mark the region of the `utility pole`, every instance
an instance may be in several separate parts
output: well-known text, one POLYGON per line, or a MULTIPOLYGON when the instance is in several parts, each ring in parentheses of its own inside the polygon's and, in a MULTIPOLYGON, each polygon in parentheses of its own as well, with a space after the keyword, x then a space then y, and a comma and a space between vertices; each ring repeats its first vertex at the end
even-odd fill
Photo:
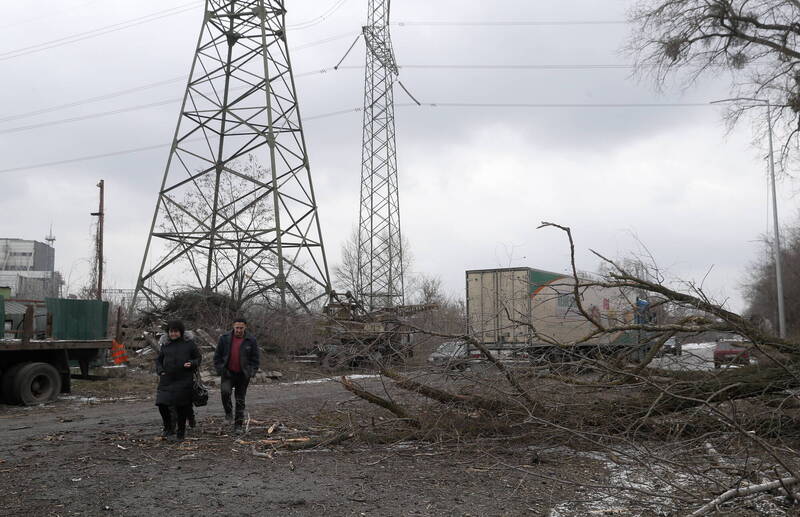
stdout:
POLYGON ((189 288, 236 297, 237 301, 257 300, 275 308, 311 310, 330 293, 330 281, 287 40, 284 0, 206 0, 200 33, 156 205, 131 307, 135 306, 140 296, 149 308, 163 304, 174 289, 189 288))
POLYGON ((404 282, 402 241, 400 229, 399 194, 397 171, 393 96, 393 86, 398 74, 398 69, 392 47, 389 28, 390 0, 368 0, 368 23, 361 29, 367 46, 366 61, 360 202, 358 244, 357 289, 359 298, 371 309, 402 305, 404 301, 404 282))
POLYGON ((773 251, 775 266, 776 278, 777 318, 780 338, 786 338, 785 308, 780 234, 777 205, 777 201, 773 139, 773 130, 771 108, 771 101, 767 98, 737 97, 710 102, 713 104, 729 102, 746 101, 756 102, 766 107, 766 112, 768 132, 768 146, 769 170, 772 200, 773 230, 774 230, 773 251))
POLYGON ((768 99, 766 101, 769 143, 769 155, 770 177, 772 200, 773 223, 774 235, 774 251, 776 274, 776 290, 778 314, 779 337, 786 338, 786 327, 785 308, 783 284, 782 259, 777 204, 773 141, 773 131, 771 115, 771 105, 768 99))
POLYGON ((101 179, 97 185, 99 189, 99 210, 90 214, 99 218, 98 222, 95 245, 96 251, 96 272, 97 276, 96 283, 96 300, 102 300, 103 278, 103 266, 104 254, 103 250, 104 216, 104 180, 101 179))

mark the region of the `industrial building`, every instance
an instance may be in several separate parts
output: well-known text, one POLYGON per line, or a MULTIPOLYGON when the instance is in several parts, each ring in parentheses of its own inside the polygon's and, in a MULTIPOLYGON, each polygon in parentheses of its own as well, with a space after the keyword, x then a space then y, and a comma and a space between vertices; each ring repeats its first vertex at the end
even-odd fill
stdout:
POLYGON ((0 238, 0 291, 10 293, 10 297, 29 299, 43 299, 47 297, 59 297, 63 282, 60 273, 55 271, 55 250, 52 245, 55 239, 48 235, 48 243, 14 238, 0 238))

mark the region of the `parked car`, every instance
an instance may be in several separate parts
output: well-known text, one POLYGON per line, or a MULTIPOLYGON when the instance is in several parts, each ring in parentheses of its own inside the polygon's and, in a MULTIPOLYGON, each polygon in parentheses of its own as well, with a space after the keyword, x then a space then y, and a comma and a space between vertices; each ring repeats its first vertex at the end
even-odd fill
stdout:
POLYGON ((430 365, 438 367, 462 369, 466 368, 468 362, 470 358, 469 348, 466 342, 460 341, 449 341, 440 344, 434 352, 430 354, 427 360, 430 365))
POLYGON ((679 356, 682 355, 682 345, 678 343, 674 336, 667 339, 667 340, 662 347, 659 354, 660 356, 669 355, 679 356))
POLYGON ((748 365, 750 362, 750 350, 741 342, 720 341, 716 344, 713 355, 715 368, 719 368, 723 365, 748 365))

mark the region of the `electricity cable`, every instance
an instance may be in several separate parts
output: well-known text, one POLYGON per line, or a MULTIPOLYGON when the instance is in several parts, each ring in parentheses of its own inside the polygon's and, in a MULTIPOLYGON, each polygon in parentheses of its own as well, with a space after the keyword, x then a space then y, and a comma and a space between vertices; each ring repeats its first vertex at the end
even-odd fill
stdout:
MULTIPOLYGON (((488 107, 497 108, 660 108, 683 107, 716 107, 711 102, 699 102, 697 103, 560 103, 556 104, 532 103, 422 103, 418 104, 408 103, 394 104, 398 107, 454 107, 467 108, 471 107, 482 108, 488 107)), ((22 166, 0 169, 0 173, 15 172, 73 163, 129 154, 162 148, 170 147, 172 143, 146 146, 94 155, 73 158, 22 166)), ((349 108, 307 117, 303 117, 303 122, 327 118, 347 114, 363 112, 363 107, 349 108)), ((203 139, 199 138, 186 141, 199 141, 203 139)))
POLYGON ((629 23, 624 20, 563 20, 561 21, 464 21, 460 22, 454 21, 402 21, 389 23, 391 26, 406 27, 425 27, 448 26, 460 27, 479 26, 497 27, 518 26, 586 26, 595 25, 599 26, 610 25, 623 25, 629 23))
POLYGON ((664 103, 484 103, 450 102, 438 103, 428 102, 416 103, 396 103, 395 106, 402 107, 414 107, 418 106, 435 108, 440 107, 510 108, 540 108, 544 109, 561 108, 662 108, 685 107, 706 107, 713 106, 710 102, 664 103))
MULTIPOLYGON (((61 14, 68 11, 75 11, 77 10, 76 6, 72 6, 68 7, 63 7, 60 9, 49 9, 46 15, 38 11, 37 14, 34 18, 30 18, 3 25, 0 25, 0 29, 4 29, 11 28, 32 23, 41 23, 42 19, 47 19, 61 14)), ((78 7, 83 6, 87 6, 102 0, 87 0, 79 5, 78 7)))
POLYGON ((348 0, 337 0, 329 9, 322 14, 310 20, 291 25, 287 25, 287 30, 301 30, 315 26, 323 22, 342 7, 348 0))
POLYGON ((122 30, 193 10, 197 8, 198 4, 196 0, 192 2, 139 17, 109 25, 88 31, 71 35, 22 48, 0 53, 0 61, 6 60, 58 47, 102 35, 122 30))
MULTIPOLYGON (((183 98, 173 98, 170 99, 132 106, 71 117, 4 129, 0 129, 0 134, 8 134, 46 127, 50 127, 61 124, 86 120, 155 107, 172 104, 180 102, 183 98)), ((112 97, 108 95, 94 98, 86 101, 67 104, 48 110, 41 110, 13 116, 0 119, 0 122, 14 119, 18 119, 52 111, 66 107, 71 107, 99 100, 103 100, 112 97)), ((294 78, 299 78, 314 75, 323 75, 335 69, 327 68, 309 72, 295 74, 294 78)), ((238 86, 240 87, 231 88, 230 91, 241 91, 250 88, 250 86, 238 86)), ((176 80, 186 80, 185 76, 176 80)))
MULTIPOLYGON (((135 153, 162 148, 170 147, 173 144, 158 144, 105 153, 41 163, 32 165, 15 167, 4 169, 0 169, 0 173, 15 172, 53 166, 80 162, 135 153)), ((359 107, 344 110, 340 110, 313 116, 303 117, 303 122, 335 116, 344 114, 360 112, 364 109, 359 107)), ((202 141, 204 138, 195 138, 184 140, 184 142, 191 142, 202 141)))
MULTIPOLYGON (((0 61, 11 59, 77 42, 126 29, 197 9, 202 2, 194 1, 128 20, 44 42, 0 53, 0 61)), ((344 5, 347 0, 337 0, 330 9, 316 18, 287 27, 287 30, 298 30, 307 28, 317 25, 325 20, 344 5)))
POLYGON ((187 76, 180 76, 174 78, 147 84, 132 88, 117 91, 81 100, 40 109, 10 116, 0 117, 0 123, 27 118, 37 115, 48 113, 110 99, 137 92, 176 82, 186 81, 187 76))
MULTIPOLYGON (((620 103, 578 103, 574 104, 568 103, 564 104, 556 103, 424 103, 417 100, 399 80, 399 85, 414 102, 414 104, 394 103, 398 107, 418 106, 429 107, 486 107, 511 108, 515 107, 522 108, 613 108, 636 107, 681 107, 702 106, 706 103, 644 103, 640 104, 620 103)), ((35 129, 108 116, 155 107, 173 104, 181 101, 181 98, 174 98, 155 102, 71 117, 4 129, 0 129, 0 134, 7 134, 21 132, 35 129)), ((317 71, 304 73, 295 75, 296 78, 312 75, 325 74, 334 69, 322 69, 317 71)), ((232 88, 231 91, 245 90, 247 86, 232 88)))
MULTIPOLYGON (((79 106, 114 98, 175 82, 186 81, 188 76, 181 76, 173 78, 146 84, 132 88, 116 91, 101 95, 81 100, 8 116, 0 117, 0 123, 23 119, 37 115, 49 113, 65 109, 79 106)), ((324 44, 345 37, 349 37, 353 33, 347 33, 304 44, 293 48, 293 50, 300 50, 324 44)), ((324 74, 336 69, 334 68, 323 68, 316 71, 297 74, 293 77, 297 78, 309 75, 324 74)))

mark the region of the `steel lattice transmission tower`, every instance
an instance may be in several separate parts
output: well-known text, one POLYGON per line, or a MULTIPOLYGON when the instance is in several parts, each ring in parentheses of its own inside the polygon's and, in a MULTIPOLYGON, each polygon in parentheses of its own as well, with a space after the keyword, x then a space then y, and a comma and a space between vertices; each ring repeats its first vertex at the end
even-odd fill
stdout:
POLYGON ((361 184, 358 248, 358 296, 370 309, 404 304, 403 255, 400 222, 393 96, 393 87, 398 71, 391 43, 389 27, 390 0, 368 0, 369 22, 362 29, 367 48, 366 61, 361 184))
POLYGON ((149 306, 159 305, 176 288, 201 288, 209 292, 229 294, 239 302, 266 298, 273 306, 310 309, 330 292, 330 282, 285 32, 284 0, 206 0, 205 13, 188 83, 160 191, 134 297, 141 295, 149 306))

